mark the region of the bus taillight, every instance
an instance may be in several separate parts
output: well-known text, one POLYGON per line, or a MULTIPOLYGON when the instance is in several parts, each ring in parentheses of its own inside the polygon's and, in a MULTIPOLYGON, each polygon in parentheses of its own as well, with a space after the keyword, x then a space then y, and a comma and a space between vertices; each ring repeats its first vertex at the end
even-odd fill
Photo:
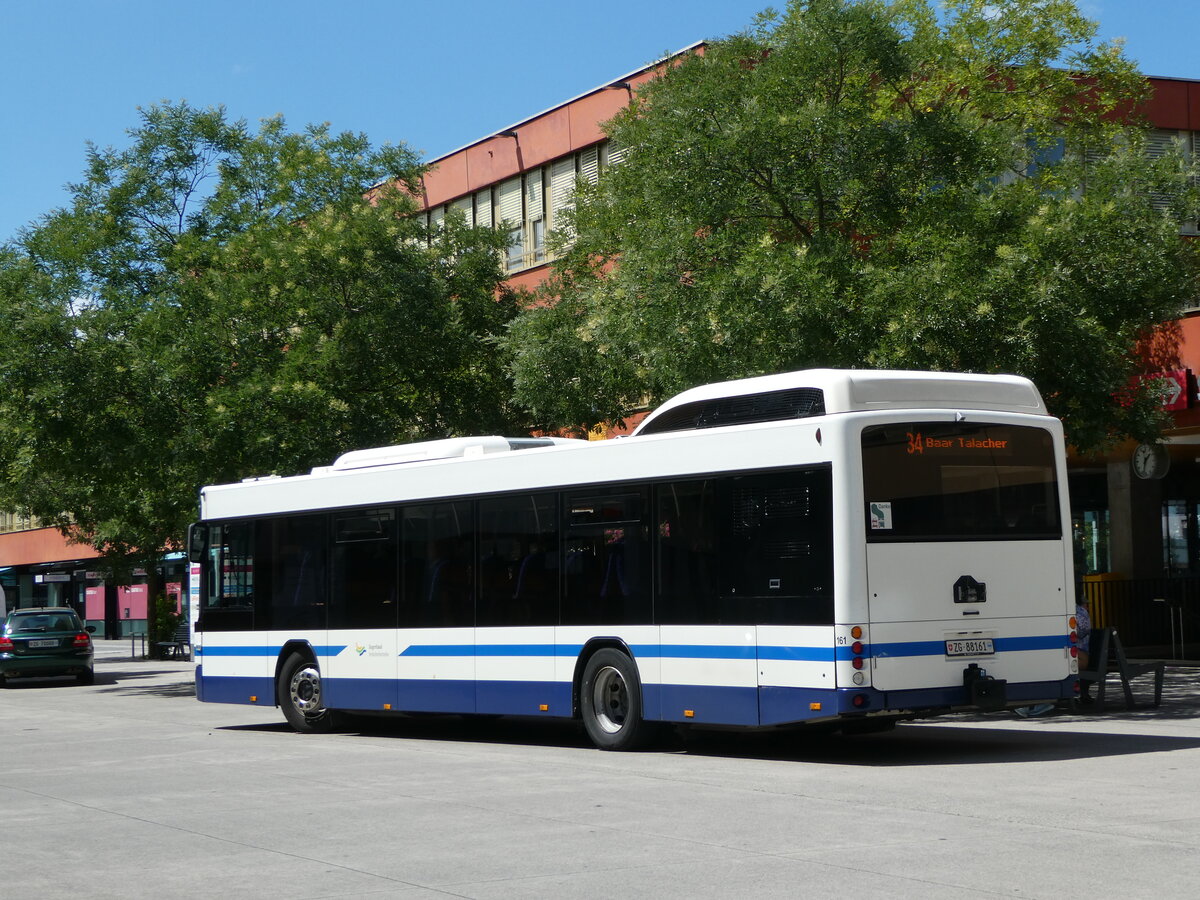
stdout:
POLYGON ((863 685, 867 679, 862 671, 866 666, 866 646, 861 639, 864 635, 864 626, 856 625, 849 628, 849 633, 854 640, 849 648, 852 655, 849 661, 854 670, 852 680, 855 685, 863 685))

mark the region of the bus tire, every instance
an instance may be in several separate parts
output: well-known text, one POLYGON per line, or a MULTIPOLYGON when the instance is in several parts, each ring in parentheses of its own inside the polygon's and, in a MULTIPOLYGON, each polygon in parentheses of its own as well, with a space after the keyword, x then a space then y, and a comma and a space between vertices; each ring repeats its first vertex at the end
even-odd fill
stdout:
POLYGON ((622 651, 604 647, 591 656, 584 669, 581 686, 581 709, 584 726, 589 738, 598 749, 624 751, 636 749, 644 745, 651 736, 652 727, 642 719, 642 701, 640 683, 634 661, 622 651))
POLYGON ((323 705, 320 670, 314 660, 299 653, 292 653, 282 667, 277 689, 277 700, 287 721, 295 731, 306 734, 327 733, 334 729, 335 714, 323 705))

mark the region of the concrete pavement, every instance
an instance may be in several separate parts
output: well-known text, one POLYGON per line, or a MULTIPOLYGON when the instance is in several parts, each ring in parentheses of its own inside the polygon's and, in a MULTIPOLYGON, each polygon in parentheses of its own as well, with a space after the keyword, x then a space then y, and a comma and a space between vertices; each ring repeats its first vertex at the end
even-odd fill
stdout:
POLYGON ((129 659, 127 642, 99 642, 96 685, 26 681, 0 693, 0 852, 5 862, 0 891, 7 900, 95 897, 642 897, 821 897, 836 893, 917 898, 1010 896, 1060 898, 1191 896, 1200 846, 1200 673, 1172 668, 1161 709, 1021 720, 1006 714, 954 717, 860 738, 711 734, 642 754, 611 754, 593 750, 571 725, 431 718, 367 722, 356 732, 324 736, 295 736, 277 710, 196 703, 192 695, 190 662, 129 659))

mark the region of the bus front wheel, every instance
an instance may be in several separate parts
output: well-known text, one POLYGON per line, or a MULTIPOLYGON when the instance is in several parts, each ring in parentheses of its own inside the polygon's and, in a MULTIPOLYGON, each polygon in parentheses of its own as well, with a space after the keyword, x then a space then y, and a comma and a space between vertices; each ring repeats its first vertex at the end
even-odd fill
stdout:
POLYGON ((581 688, 581 706, 583 722, 589 738, 597 748, 607 750, 632 750, 644 745, 650 737, 651 726, 642 719, 641 690, 635 664, 629 656, 615 649, 605 648, 597 651, 588 661, 584 670, 581 688))
POLYGON ((320 672, 315 662, 299 653, 293 653, 283 666, 277 687, 277 699, 285 717, 294 730, 301 733, 325 733, 334 729, 334 713, 325 707, 323 703, 320 672))

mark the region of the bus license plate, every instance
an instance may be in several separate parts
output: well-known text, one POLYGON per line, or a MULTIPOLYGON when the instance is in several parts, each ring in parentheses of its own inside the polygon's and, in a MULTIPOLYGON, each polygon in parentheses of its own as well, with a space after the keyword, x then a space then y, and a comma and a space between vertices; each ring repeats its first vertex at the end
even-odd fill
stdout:
POLYGON ((31 648, 46 648, 57 647, 60 642, 56 639, 36 639, 28 641, 28 646, 31 648))
POLYGON ((950 657, 994 655, 994 644, 991 638, 981 639, 954 639, 945 641, 946 655, 950 657))

